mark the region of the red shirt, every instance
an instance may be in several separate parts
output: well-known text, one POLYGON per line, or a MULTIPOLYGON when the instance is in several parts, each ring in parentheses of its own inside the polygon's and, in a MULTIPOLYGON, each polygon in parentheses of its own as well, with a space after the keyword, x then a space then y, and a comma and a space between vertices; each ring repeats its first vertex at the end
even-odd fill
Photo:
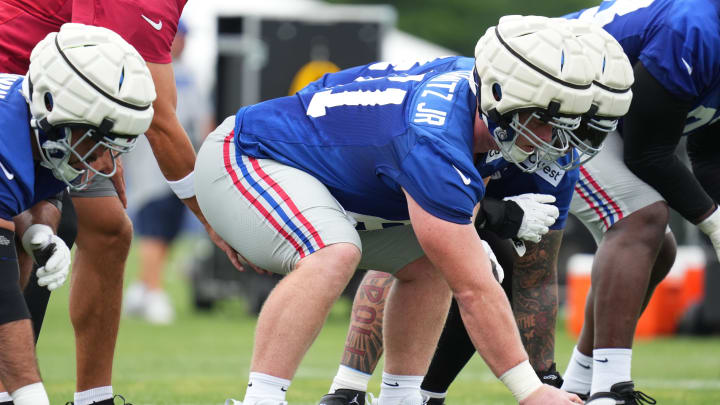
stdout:
POLYGON ((164 64, 171 62, 170 48, 176 32, 179 19, 187 0, 0 0, 0 72, 23 74, 27 73, 30 53, 35 45, 49 33, 58 31, 64 22, 74 22, 105 27, 113 30, 134 46, 147 62, 164 64))

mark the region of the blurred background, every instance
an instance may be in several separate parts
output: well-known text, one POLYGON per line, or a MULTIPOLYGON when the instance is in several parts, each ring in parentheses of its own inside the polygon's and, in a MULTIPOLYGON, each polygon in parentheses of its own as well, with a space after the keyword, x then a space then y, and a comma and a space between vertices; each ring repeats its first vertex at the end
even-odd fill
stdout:
MULTIPOLYGON (((558 16, 598 4, 587 0, 530 1, 424 0, 377 1, 371 0, 263 0, 190 0, 186 6, 173 53, 178 95, 178 114, 194 145, 199 146, 211 129, 241 106, 293 93, 322 74, 378 60, 428 59, 451 55, 472 56, 476 40, 504 14, 531 14, 558 16)), ((120 330, 114 384, 119 392, 137 392, 135 403, 221 403, 223 394, 241 395, 247 372, 255 315, 279 277, 234 270, 223 253, 214 248, 193 216, 169 191, 146 142, 140 144, 125 160, 129 202, 128 212, 134 223, 136 236, 128 265, 123 309, 126 316, 120 330)), ((675 268, 659 288, 640 323, 633 374, 663 404, 720 403, 720 269, 713 253, 695 229, 675 214, 671 223, 681 248, 675 268)), ((595 242, 583 226, 570 215, 558 264, 561 286, 557 357, 561 373, 580 327, 595 242)), ((294 403, 315 403, 328 387, 340 359, 352 298, 360 272, 335 308, 323 333, 299 371, 290 400, 294 403)), ((40 338, 39 355, 50 391, 59 393, 57 402, 72 390, 72 360, 55 354, 62 347, 72 353, 72 332, 67 321, 67 297, 62 292, 53 296, 49 334, 58 338, 40 338)), ((476 403, 478 380, 490 403, 514 403, 480 361, 476 361, 459 381, 453 404, 476 403)))
MULTIPOLYGON (((261 2, 208 0, 200 2, 190 0, 185 9, 175 52, 175 68, 179 92, 178 113, 194 144, 198 146, 215 125, 244 105, 291 94, 326 73, 379 60, 418 60, 450 55, 472 55, 477 39, 504 14, 533 14, 556 16, 595 5, 593 0, 486 2, 466 0, 429 1, 307 0, 272 0, 261 2)), ((720 329, 720 302, 713 302, 714 294, 705 294, 705 289, 718 291, 717 272, 706 272, 705 250, 702 238, 695 228, 676 215, 672 226, 680 244, 689 247, 681 250, 677 267, 666 283, 676 282, 666 293, 664 288, 656 294, 658 303, 673 309, 672 314, 662 311, 670 320, 654 322, 647 334, 676 332, 705 333, 720 329)), ((139 232, 138 245, 146 267, 163 267, 161 251, 182 230, 199 230, 196 223, 176 204, 170 206, 173 196, 164 183, 146 145, 141 145, 128 159, 129 211, 139 232), (158 222, 164 214, 168 222, 185 224, 175 231, 146 231, 148 222, 158 222), (153 236, 160 247, 153 251, 153 236)), ((257 311, 278 277, 258 277, 253 274, 237 274, 213 247, 200 244, 190 263, 194 306, 201 310, 210 310, 216 301, 241 296, 249 301, 252 313, 257 311)), ((567 307, 575 333, 582 320, 581 306, 586 292, 591 260, 582 256, 570 261, 574 254, 593 254, 596 245, 582 225, 571 216, 566 230, 559 262, 561 286, 573 285, 576 289, 562 294, 563 305, 569 293, 575 294, 567 307)), ((161 277, 159 271, 145 271, 141 277, 150 289, 159 289, 161 277)), ((138 288, 136 283, 128 291, 130 300, 125 304, 130 313, 142 314, 132 304, 138 288)), ((147 317, 163 321, 165 309, 147 317)), ((352 284, 346 294, 352 297, 352 284)), ((154 299, 157 307, 164 300, 154 299)))

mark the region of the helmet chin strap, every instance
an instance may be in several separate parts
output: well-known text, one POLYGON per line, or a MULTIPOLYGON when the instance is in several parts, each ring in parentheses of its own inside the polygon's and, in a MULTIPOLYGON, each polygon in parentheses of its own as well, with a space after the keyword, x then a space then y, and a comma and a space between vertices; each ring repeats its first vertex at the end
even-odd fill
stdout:
MULTIPOLYGON (((516 144, 517 135, 512 136, 510 140, 500 140, 501 136, 493 135, 493 139, 498 146, 505 159, 516 164, 523 162, 528 158, 535 153, 535 150, 529 151, 524 150, 516 144)), ((489 123, 490 118, 484 114, 480 115, 488 128, 492 127, 489 123)), ((508 127, 503 127, 501 128, 496 128, 490 129, 494 133, 496 130, 501 131, 515 131, 508 127)), ((501 126, 496 121, 495 125, 501 126)))
POLYGON ((530 156, 534 153, 534 150, 530 151, 526 151, 518 146, 514 142, 512 142, 509 152, 511 159, 518 162, 522 162, 526 160, 530 156))

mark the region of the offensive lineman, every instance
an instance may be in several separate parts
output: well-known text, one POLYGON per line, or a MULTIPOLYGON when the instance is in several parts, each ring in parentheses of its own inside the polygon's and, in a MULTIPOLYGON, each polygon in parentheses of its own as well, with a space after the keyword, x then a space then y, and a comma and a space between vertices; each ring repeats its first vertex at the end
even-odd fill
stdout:
POLYGON ((585 321, 578 343, 568 364, 563 389, 590 396, 588 405, 654 403, 653 399, 635 389, 631 376, 632 342, 638 318, 656 286, 669 271, 675 256, 675 241, 668 228, 668 205, 709 236, 716 253, 720 256, 720 161, 717 157, 720 97, 720 6, 716 0, 646 0, 640 1, 618 0, 601 2, 600 6, 577 12, 567 17, 598 24, 618 40, 634 67, 633 102, 617 133, 609 135, 603 152, 583 167, 570 211, 584 222, 599 244, 592 270, 592 287, 587 301, 585 321), (675 156, 674 152, 682 136, 687 136, 687 150, 692 166, 692 172, 675 156))
POLYGON ((67 23, 58 33, 50 34, 34 48, 27 76, 0 74, 0 120, 4 135, 0 143, 0 163, 4 176, 0 177, 0 264, 3 268, 0 274, 0 377, 10 393, 0 399, 18 405, 39 405, 50 404, 41 381, 34 352, 33 333, 28 312, 19 285, 14 230, 22 237, 23 246, 36 262, 44 264, 37 272, 39 284, 52 290, 64 283, 70 262, 70 250, 48 225, 36 223, 25 229, 16 229, 12 218, 37 202, 56 194, 65 188, 80 189, 86 186, 92 176, 103 176, 102 167, 92 167, 93 162, 108 151, 115 156, 128 151, 133 147, 138 135, 147 129, 152 119, 155 93, 150 73, 140 55, 118 35, 107 29, 67 23))
MULTIPOLYGON (((222 248, 237 268, 242 268, 235 254, 207 224, 198 207, 194 195, 193 169, 195 152, 175 113, 176 93, 170 50, 186 0, 157 0, 151 1, 129 0, 0 0, 0 64, 10 73, 24 74, 27 70, 29 54, 34 45, 49 33, 57 31, 64 22, 75 22, 105 27, 114 31, 135 47, 148 64, 158 96, 154 103, 155 114, 151 125, 146 134, 159 165, 173 191, 198 217, 215 243, 222 248)), ((119 165, 118 176, 93 182, 85 189, 70 193, 79 218, 65 218, 73 212, 64 209, 61 224, 77 224, 77 247, 74 260, 69 309, 75 334, 77 379, 74 405, 102 404, 111 405, 113 396, 112 367, 120 319, 124 270, 132 239, 132 225, 124 210, 125 200, 122 169, 119 165)), ((18 222, 29 222, 28 217, 50 218, 51 222, 57 223, 59 214, 52 204, 41 203, 18 218, 18 222)), ((31 308, 39 308, 32 316, 39 329, 47 300, 42 305, 32 301, 45 294, 26 290, 31 308)), ((73 233, 59 229, 58 234, 73 233)), ((31 283, 27 289, 36 288, 31 283)))
MULTIPOLYGON (((541 383, 527 361, 508 303, 494 278, 484 249, 471 221, 486 187, 474 165, 476 156, 499 147, 506 160, 519 164, 533 154, 537 160, 554 160, 568 151, 567 132, 576 129, 592 101, 591 81, 595 72, 572 33, 541 17, 502 20, 481 38, 475 61, 437 60, 426 73, 398 73, 386 62, 369 68, 387 71, 386 77, 358 79, 349 84, 302 90, 298 94, 242 108, 209 136, 198 155, 196 187, 201 208, 213 227, 245 256, 260 267, 287 274, 268 298, 258 320, 250 378, 244 405, 285 405, 285 395, 297 366, 322 325, 330 307, 358 266, 394 273, 397 280, 389 299, 385 329, 387 360, 384 376, 393 382, 393 389, 381 393, 380 405, 422 404, 419 388, 447 311, 452 289, 480 353, 521 404, 559 404, 580 403, 578 398, 541 383), (480 118, 480 111, 502 125, 490 130, 480 118), (523 77, 529 87, 512 85, 516 77, 523 77)), ((321 79, 332 84, 333 73, 321 79)))
MULTIPOLYGON (((587 116, 574 139, 575 149, 581 153, 571 160, 569 155, 552 164, 544 164, 530 175, 514 165, 507 165, 492 173, 483 202, 483 212, 488 203, 501 206, 476 221, 481 237, 488 240, 505 272, 503 285, 510 300, 531 364, 543 382, 558 387, 563 384, 554 362, 554 337, 557 302, 556 261, 574 187, 579 173, 578 166, 595 156, 605 135, 615 128, 618 118, 628 111, 631 99, 632 68, 617 41, 599 28, 569 21, 569 27, 583 44, 596 69, 594 86, 593 114, 587 116), (553 198, 557 207, 548 228, 536 227, 546 210, 544 205, 532 204, 532 199, 538 200, 544 195, 553 198), (527 251, 520 257, 500 239, 514 237, 527 241, 519 246, 527 251), (519 204, 521 221, 514 219, 512 203, 519 204), (527 232, 537 228, 537 233, 527 232)), ((383 273, 371 272, 365 279, 355 299, 353 314, 342 362, 328 395, 323 396, 319 405, 346 405, 355 400, 362 405, 369 380, 382 352, 382 315, 385 296, 391 284, 383 273)), ((450 384, 475 352, 461 319, 457 304, 453 302, 435 354, 421 387, 429 405, 443 405, 450 384)), ((499 158, 494 154, 489 154, 485 161, 499 158)))

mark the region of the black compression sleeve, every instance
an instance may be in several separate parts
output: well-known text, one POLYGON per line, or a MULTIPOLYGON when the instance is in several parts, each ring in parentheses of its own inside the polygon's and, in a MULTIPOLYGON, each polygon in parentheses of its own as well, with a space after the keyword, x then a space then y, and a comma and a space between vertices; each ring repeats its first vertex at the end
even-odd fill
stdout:
POLYGON ((28 319, 30 315, 23 299, 19 283, 19 269, 16 249, 14 232, 4 228, 0 228, 0 324, 3 324, 22 319, 28 319))
POLYGON ((714 204, 687 166, 681 162, 675 154, 675 150, 682 135, 687 115, 691 105, 690 101, 680 99, 670 93, 638 62, 634 68, 635 82, 632 88, 633 98, 630 110, 623 120, 624 160, 629 169, 641 179, 654 188, 667 200, 670 206, 691 222, 697 223, 699 218, 711 210, 714 204))
POLYGON ((710 126, 704 128, 688 137, 687 144, 688 155, 691 161, 694 174, 705 190, 716 203, 720 202, 720 121, 710 126))

